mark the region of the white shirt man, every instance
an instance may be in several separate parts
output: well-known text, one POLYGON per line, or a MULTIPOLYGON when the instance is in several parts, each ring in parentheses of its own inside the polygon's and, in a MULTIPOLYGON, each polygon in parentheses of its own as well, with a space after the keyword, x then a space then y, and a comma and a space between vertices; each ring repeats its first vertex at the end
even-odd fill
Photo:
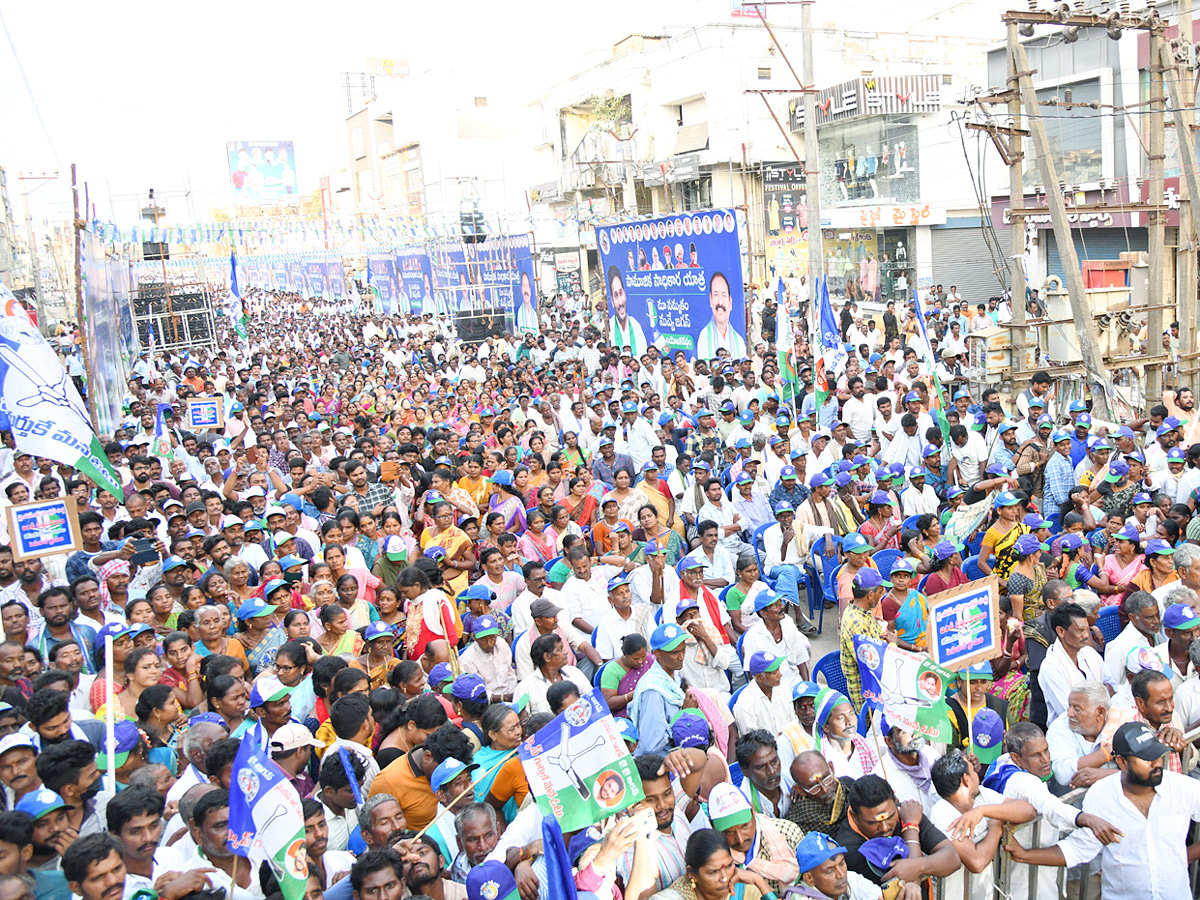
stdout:
POLYGON ((592 565, 585 581, 575 574, 564 584, 561 593, 561 598, 574 620, 583 619, 591 628, 595 628, 603 617, 612 610, 608 600, 608 581, 622 570, 617 567, 605 565, 592 565))
MULTIPOLYGON (((751 730, 762 729, 777 737, 785 726, 797 721, 792 700, 792 693, 790 687, 786 689, 782 684, 774 686, 770 698, 766 695, 756 680, 751 680, 742 690, 734 704, 733 713, 740 733, 744 734, 751 730)), ((753 656, 749 667, 756 667, 753 656)))

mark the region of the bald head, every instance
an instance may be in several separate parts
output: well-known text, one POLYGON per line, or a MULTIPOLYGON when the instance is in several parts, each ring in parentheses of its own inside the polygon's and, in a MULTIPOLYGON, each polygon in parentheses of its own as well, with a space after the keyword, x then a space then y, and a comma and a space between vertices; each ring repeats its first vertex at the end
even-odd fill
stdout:
POLYGON ((185 823, 191 821, 193 811, 200 798, 208 793, 219 789, 217 785, 210 783, 204 783, 193 786, 186 791, 180 800, 178 812, 185 823))
POLYGON ((795 784, 810 798, 824 802, 831 802, 836 793, 837 782, 824 755, 815 751, 804 751, 796 756, 790 768, 790 773, 795 784))

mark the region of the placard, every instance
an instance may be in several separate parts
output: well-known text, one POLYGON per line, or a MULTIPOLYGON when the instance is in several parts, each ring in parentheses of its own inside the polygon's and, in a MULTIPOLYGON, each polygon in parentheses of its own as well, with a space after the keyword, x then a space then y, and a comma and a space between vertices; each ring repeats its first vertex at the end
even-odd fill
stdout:
POLYGON ((6 507, 6 514, 14 561, 28 560, 61 553, 72 553, 82 548, 82 540, 78 520, 76 498, 70 495, 49 500, 43 500, 6 507))
POLYGON ((215 397, 188 398, 185 414, 184 428, 189 431, 224 428, 225 420, 223 408, 223 397, 215 397))
POLYGON ((959 672, 978 662, 992 659, 1000 653, 1002 648, 999 624, 998 595, 998 578, 992 575, 985 578, 927 597, 928 618, 927 625, 930 656, 935 663, 951 671, 959 672))

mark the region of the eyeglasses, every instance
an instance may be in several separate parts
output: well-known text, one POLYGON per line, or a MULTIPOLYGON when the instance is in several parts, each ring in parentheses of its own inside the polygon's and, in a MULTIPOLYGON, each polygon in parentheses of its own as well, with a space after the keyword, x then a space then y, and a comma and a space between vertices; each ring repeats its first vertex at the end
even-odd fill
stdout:
POLYGON ((836 777, 831 771, 829 774, 816 783, 805 786, 800 786, 800 790, 806 795, 812 797, 818 797, 826 792, 830 786, 836 782, 836 777))

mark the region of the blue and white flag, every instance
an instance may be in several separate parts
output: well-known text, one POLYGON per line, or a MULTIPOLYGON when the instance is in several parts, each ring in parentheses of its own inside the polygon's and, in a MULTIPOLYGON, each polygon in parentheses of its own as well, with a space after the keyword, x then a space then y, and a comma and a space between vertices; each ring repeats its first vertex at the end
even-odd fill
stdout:
POLYGON ((246 326, 247 318, 242 300, 238 282, 238 268, 235 254, 231 252, 230 259, 231 272, 230 279, 230 292, 227 298, 227 314, 239 338, 243 340, 247 338, 246 326))
POLYGON ((246 857, 265 858, 276 877, 285 900, 303 900, 306 893, 308 870, 302 805, 297 792, 284 773, 262 750, 256 741, 247 736, 242 742, 233 764, 229 804, 228 847, 235 854, 246 857))
POLYGON ((170 434, 167 429, 165 423, 164 412, 171 409, 170 404, 158 403, 156 411, 155 428, 155 435, 153 443, 153 454, 163 459, 171 462, 174 458, 170 434))

